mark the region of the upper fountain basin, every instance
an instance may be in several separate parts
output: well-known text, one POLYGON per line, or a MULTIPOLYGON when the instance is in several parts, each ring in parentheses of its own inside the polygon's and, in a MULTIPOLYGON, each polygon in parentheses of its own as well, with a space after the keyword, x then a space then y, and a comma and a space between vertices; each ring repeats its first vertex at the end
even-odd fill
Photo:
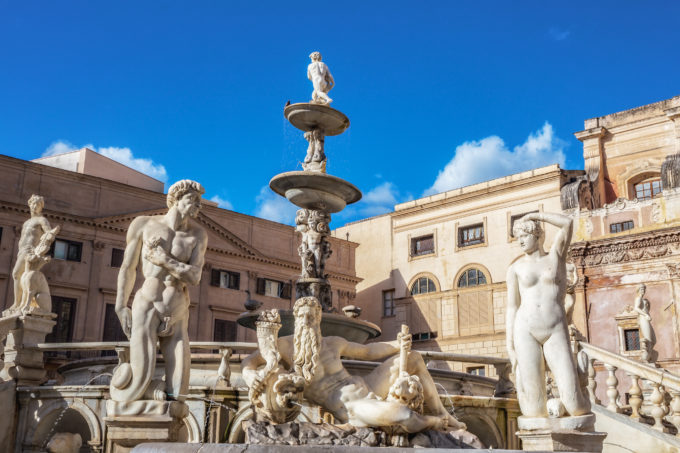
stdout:
POLYGON ((279 174, 273 177, 269 184, 271 189, 278 194, 284 196, 292 203, 299 207, 306 209, 322 210, 332 213, 341 211, 345 206, 361 199, 361 192, 352 184, 340 178, 325 173, 306 171, 294 171, 279 174))
POLYGON ((284 109, 284 115, 291 123, 295 127, 306 132, 316 129, 320 129, 324 131, 324 135, 329 136, 334 136, 343 133, 350 125, 349 119, 341 112, 326 105, 310 103, 297 103, 288 105, 284 109))

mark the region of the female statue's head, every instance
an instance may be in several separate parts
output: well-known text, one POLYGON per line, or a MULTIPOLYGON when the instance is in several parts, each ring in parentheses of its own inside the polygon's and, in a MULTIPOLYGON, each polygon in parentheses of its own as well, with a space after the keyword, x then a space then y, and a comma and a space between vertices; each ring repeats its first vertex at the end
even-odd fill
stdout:
POLYGON ((314 52, 312 52, 309 56, 312 61, 321 61, 322 58, 320 52, 316 51, 314 52))
POLYGON ((515 222, 513 228, 513 236, 517 238, 522 249, 525 253, 530 253, 536 250, 543 239, 544 235, 543 229, 541 225, 538 221, 530 220, 522 220, 515 222))
POLYGON ((201 199, 201 195, 205 193, 203 186, 198 182, 186 179, 176 182, 169 188, 166 201, 168 208, 177 207, 181 215, 186 216, 196 217, 200 208, 201 199))

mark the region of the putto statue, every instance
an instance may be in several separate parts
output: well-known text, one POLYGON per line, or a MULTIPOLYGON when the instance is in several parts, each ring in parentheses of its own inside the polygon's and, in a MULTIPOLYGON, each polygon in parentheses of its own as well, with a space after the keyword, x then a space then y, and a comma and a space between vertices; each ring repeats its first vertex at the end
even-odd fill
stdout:
MULTIPOLYGON (((438 395, 433 381, 420 354, 410 351, 411 336, 407 333, 401 335, 399 344, 383 342, 364 345, 348 341, 340 337, 322 337, 320 327, 321 307, 316 297, 301 297, 294 304, 295 327, 293 336, 278 338, 277 352, 280 356, 280 364, 304 380, 304 399, 311 404, 319 406, 333 416, 338 423, 348 423, 355 427, 383 427, 396 428, 405 433, 414 433, 430 429, 437 430, 463 430, 466 426, 446 411, 438 395), (374 361, 385 360, 370 373, 364 377, 350 375, 342 363, 342 358, 374 361), (418 383, 422 388, 422 396, 419 396, 418 383), (394 386, 400 376, 405 379, 394 386), (420 413, 423 402, 426 413, 420 413), (400 371, 400 359, 405 368, 400 371)), ((269 368, 272 358, 262 355, 274 348, 268 348, 255 352, 246 358, 242 363, 243 377, 249 387, 257 392, 263 392, 262 387, 267 385, 260 367, 269 368)))
POLYGON ((138 217, 130 224, 124 258, 119 272, 116 302, 116 312, 120 320, 123 330, 130 340, 130 362, 120 364, 114 372, 110 389, 112 401, 128 402, 144 399, 172 399, 183 401, 188 390, 190 366, 190 354, 188 332, 189 301, 188 286, 199 285, 207 243, 207 235, 204 229, 190 219, 197 217, 201 204, 201 196, 205 191, 199 183, 189 180, 181 180, 170 187, 167 196, 168 213, 164 215, 138 217), (157 341, 163 354, 165 362, 165 383, 159 382, 150 385, 154 370, 157 341), (136 293, 131 309, 126 306, 134 285, 139 261, 145 280, 140 289, 136 293))
MULTIPOLYGON (((572 222, 570 218, 561 214, 541 213, 529 213, 514 225, 513 231, 525 255, 511 265, 507 273, 508 298, 506 328, 506 339, 508 352, 516 379, 517 394, 522 414, 526 417, 549 417, 545 379, 546 363, 551 370, 559 391, 559 398, 567 413, 573 417, 590 413, 590 402, 583 394, 578 377, 577 368, 571 348, 564 304, 567 283, 566 260, 572 232, 572 222), (560 229, 549 252, 542 250, 543 230, 539 222, 545 222, 556 226, 560 229)), ((561 413, 559 409, 550 408, 552 414, 561 413)))
POLYGON ((641 359, 645 362, 650 363, 655 362, 658 354, 653 349, 655 345, 656 341, 655 333, 651 324, 650 305, 649 300, 644 297, 646 290, 645 284, 640 284, 637 289, 637 295, 633 309, 638 314, 638 323, 640 338, 641 359))
POLYGON ((308 65, 307 74, 309 80, 313 82, 312 102, 320 104, 330 104, 333 100, 326 94, 336 85, 327 65, 321 61, 322 57, 320 53, 315 51, 310 54, 311 63, 308 65))
POLYGON ((46 278, 40 270, 44 265, 50 261, 50 257, 45 256, 59 231, 60 227, 51 228, 50 223, 42 214, 44 203, 43 197, 33 194, 28 201, 31 217, 23 224, 19 241, 17 260, 13 269, 12 275, 14 283, 14 304, 2 314, 7 315, 14 313, 32 311, 36 309, 31 307, 31 302, 38 306, 38 311, 45 313, 51 312, 51 298, 46 278))

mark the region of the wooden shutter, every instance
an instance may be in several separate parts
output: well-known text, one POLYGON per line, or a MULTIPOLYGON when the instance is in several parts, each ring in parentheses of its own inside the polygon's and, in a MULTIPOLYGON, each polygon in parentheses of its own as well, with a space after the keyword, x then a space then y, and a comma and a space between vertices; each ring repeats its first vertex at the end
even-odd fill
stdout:
POLYGON ((265 293, 265 285, 266 287, 265 279, 263 278, 257 278, 256 290, 256 294, 264 295, 265 293))
POLYGON ((281 298, 288 299, 292 298, 291 297, 291 293, 292 285, 289 283, 284 283, 282 287, 281 296, 281 298))
POLYGON ((232 289, 240 290, 240 273, 234 272, 233 274, 232 272, 233 282, 233 287, 232 289))
POLYGON ((219 287, 220 285, 220 271, 215 269, 212 269, 211 274, 211 280, 210 285, 219 287))

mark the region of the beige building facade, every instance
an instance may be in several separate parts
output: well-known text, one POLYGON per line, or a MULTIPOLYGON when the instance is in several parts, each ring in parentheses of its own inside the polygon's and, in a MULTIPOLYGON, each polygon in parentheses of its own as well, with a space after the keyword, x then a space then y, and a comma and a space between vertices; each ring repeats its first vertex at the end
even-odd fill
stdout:
MULTIPOLYGON (((586 120, 584 130, 574 134, 583 142, 585 170, 569 171, 549 166, 397 205, 391 213, 349 224, 334 231, 337 236, 358 242, 356 270, 362 280, 357 286, 357 304, 363 308, 367 318, 381 326, 385 337, 394 337, 401 323, 409 324, 420 349, 498 356, 505 356, 505 274, 510 264, 522 254, 511 234, 513 220, 530 211, 563 212, 575 219, 570 259, 576 264, 579 277, 575 291, 574 323, 590 343, 636 359, 641 357, 638 319, 631 311, 638 285, 645 283, 657 342, 655 346, 657 365, 680 372, 680 210, 680 96, 626 111, 586 120)), ((461 363, 456 370, 493 375, 492 367, 461 363)), ((554 230, 547 226, 545 245, 550 246, 554 230)), ((603 393, 606 373, 598 373, 603 393)), ((626 389, 626 376, 620 376, 621 388, 626 389)))
MULTIPOLYGON (((122 179, 135 185, 125 184, 104 178, 0 155, 0 297, 5 309, 13 303, 12 269, 16 260, 17 246, 23 222, 30 217, 27 201, 31 194, 41 194, 45 199, 44 214, 52 225, 62 225, 53 252, 54 259, 43 268, 49 283, 58 323, 48 341, 108 341, 124 339, 114 310, 117 276, 124 248, 127 227, 136 216, 162 214, 168 211, 162 183, 149 190, 150 182, 129 168, 112 167, 122 179)), ((192 341, 255 341, 255 333, 236 324, 237 315, 245 311, 244 303, 249 297, 262 303, 263 308, 291 308, 295 297, 293 282, 301 270, 297 250, 299 238, 293 227, 219 208, 214 203, 206 201, 196 221, 209 232, 206 260, 200 285, 189 290, 191 299, 189 334, 192 341)), ((339 307, 347 305, 353 296, 358 279, 354 270, 355 242, 332 238, 333 254, 326 263, 333 289, 333 303, 339 307)), ((137 288, 142 282, 138 275, 137 288)))
MULTIPOLYGON (((410 325, 418 349, 505 357, 505 314, 506 294, 505 275, 508 267, 522 252, 512 234, 512 223, 531 211, 560 212, 561 187, 583 172, 569 172, 552 165, 400 204, 391 213, 350 224, 336 230, 336 235, 360 244, 357 250, 357 274, 364 279, 357 285, 356 304, 362 307, 367 319, 380 325, 385 339, 393 339, 403 323, 410 325)), ((487 375, 494 375, 493 366, 455 363, 455 370, 487 375)), ((548 229, 546 233, 547 243, 551 241, 555 231, 548 229)), ((442 363, 429 366, 447 366, 442 363)))

